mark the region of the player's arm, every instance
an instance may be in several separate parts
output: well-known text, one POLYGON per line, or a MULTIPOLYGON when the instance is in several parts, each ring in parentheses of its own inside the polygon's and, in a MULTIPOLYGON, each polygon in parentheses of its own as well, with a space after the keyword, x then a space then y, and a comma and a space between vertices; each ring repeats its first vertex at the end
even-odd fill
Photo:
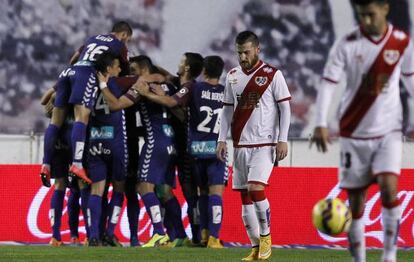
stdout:
POLYGON ((271 82, 274 98, 279 112, 278 119, 273 120, 279 122, 279 135, 276 147, 276 161, 282 160, 287 156, 288 152, 288 133, 290 125, 291 112, 290 105, 291 95, 288 88, 286 81, 281 71, 279 69, 275 74, 274 78, 272 84, 271 82))
POLYGON ((345 48, 346 38, 339 41, 332 49, 324 69, 323 76, 319 88, 317 88, 318 92, 316 102, 316 125, 310 143, 310 148, 314 142, 315 143, 318 151, 327 152, 327 146, 330 142, 328 126, 327 122, 329 109, 334 92, 341 78, 342 74, 346 68, 346 53, 345 48))
MULTIPOLYGON (((99 86, 100 89, 110 110, 113 111, 117 111, 131 106, 135 103, 134 102, 128 95, 130 91, 129 91, 124 95, 119 98, 115 97, 109 89, 108 87, 107 89, 108 76, 98 72, 99 86)), ((135 93, 135 90, 131 89, 131 93, 135 93)), ((136 94, 136 99, 138 99, 138 94, 136 94)), ((132 95, 134 94, 129 94, 132 95)))
POLYGON ((227 143, 226 145, 227 136, 233 116, 234 112, 234 105, 232 104, 227 104, 225 103, 221 112, 220 117, 220 128, 217 146, 216 151, 216 155, 218 159, 224 162, 226 162, 227 152, 227 143))
POLYGON ((139 81, 141 81, 149 83, 162 83, 166 81, 166 77, 164 75, 157 73, 153 73, 155 74, 144 75, 146 76, 141 76, 139 79, 139 81))
POLYGON ((120 76, 130 75, 130 70, 128 56, 128 50, 125 44, 122 45, 120 52, 120 63, 121 71, 120 76))
POLYGON ((406 89, 411 97, 414 98, 414 45, 412 41, 411 40, 407 48, 404 53, 403 60, 401 66, 401 79, 406 89))
POLYGON ((229 73, 226 79, 226 83, 224 93, 224 99, 223 108, 220 114, 220 127, 217 145, 216 151, 216 155, 219 160, 226 162, 227 152, 227 145, 226 143, 227 137, 233 117, 234 111, 234 100, 231 86, 229 83, 229 73))
POLYGON ((78 50, 77 49, 70 59, 69 62, 71 65, 75 64, 79 59, 81 53, 84 47, 85 46, 81 46, 78 50))
POLYGON ((288 142, 287 144, 288 137, 288 133, 290 124, 291 112, 289 100, 285 100, 278 103, 278 107, 280 116, 279 123, 279 135, 278 142, 276 148, 276 160, 278 161, 282 160, 287 156, 288 152, 288 142))
POLYGON ((174 97, 166 95, 162 95, 156 94, 150 90, 150 87, 148 83, 143 81, 138 81, 136 85, 134 85, 134 87, 138 92, 141 96, 145 97, 149 100, 155 103, 165 106, 169 108, 172 108, 178 105, 179 103, 174 97))
POLYGON ((44 107, 44 111, 46 116, 50 118, 51 118, 52 113, 54 105, 54 103, 56 92, 54 88, 52 87, 53 88, 49 88, 43 95, 40 102, 44 107))
POLYGON ((316 144, 317 150, 323 152, 327 152, 327 144, 331 142, 329 136, 329 132, 327 122, 328 115, 329 109, 334 91, 337 84, 326 79, 322 79, 321 84, 319 87, 316 102, 316 126, 314 129, 313 135, 310 142, 310 147, 314 143, 316 144))
POLYGON ((43 106, 47 104, 55 93, 55 91, 54 87, 52 87, 48 89, 42 96, 40 102, 42 106, 43 104, 43 106))

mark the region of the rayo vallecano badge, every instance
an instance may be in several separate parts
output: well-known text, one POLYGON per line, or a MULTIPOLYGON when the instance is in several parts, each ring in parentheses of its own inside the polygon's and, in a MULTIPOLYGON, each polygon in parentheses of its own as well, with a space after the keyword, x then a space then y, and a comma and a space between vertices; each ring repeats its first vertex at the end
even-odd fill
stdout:
POLYGON ((262 86, 266 84, 268 80, 268 78, 267 77, 259 76, 255 78, 255 83, 260 86, 262 86))
POLYGON ((400 52, 397 50, 385 50, 384 53, 383 58, 384 56, 384 61, 389 65, 393 65, 398 61, 400 56, 400 52))

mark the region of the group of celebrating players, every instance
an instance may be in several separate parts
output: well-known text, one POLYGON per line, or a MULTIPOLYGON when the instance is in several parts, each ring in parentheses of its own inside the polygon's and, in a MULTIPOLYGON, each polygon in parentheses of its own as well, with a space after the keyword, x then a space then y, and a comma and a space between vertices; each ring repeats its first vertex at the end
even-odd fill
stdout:
MULTIPOLYGON (((61 246, 60 225, 68 172, 79 179, 79 195, 74 185, 69 200, 70 226, 74 241, 78 241, 76 233, 77 202, 80 194, 87 231, 88 246, 119 245, 114 233, 125 194, 128 201, 128 216, 131 233, 131 246, 137 246, 138 201, 136 192, 140 194, 153 225, 153 236, 141 247, 199 245, 214 248, 223 248, 219 236, 223 215, 222 195, 226 181, 227 136, 230 130, 234 148, 233 189, 240 192, 242 207, 242 219, 252 247, 251 253, 242 261, 265 260, 271 257, 272 245, 270 230, 270 204, 264 192, 276 161, 284 159, 288 152, 287 140, 290 121, 290 92, 281 71, 259 59, 260 47, 258 37, 251 31, 239 32, 234 43, 240 65, 227 73, 225 88, 218 83, 225 63, 217 56, 203 57, 196 53, 185 53, 179 64, 177 78, 152 63, 150 58, 142 55, 128 59, 125 44, 132 35, 131 27, 124 21, 115 24, 110 34, 94 36, 88 39, 71 60, 71 65, 62 72, 56 85, 44 95, 42 101, 51 113, 51 121, 45 133, 44 146, 44 161, 40 171, 43 184, 49 187, 51 175, 55 176, 55 190, 52 197, 50 214, 53 232, 50 245, 61 246), (173 192, 176 172, 188 207, 188 213, 192 234, 191 241, 187 236, 181 220, 181 208, 173 192), (134 116, 137 111, 141 117, 145 142, 138 157, 138 133, 134 116), (109 182, 114 187, 109 205, 106 196, 109 182), (195 81, 202 74, 202 82, 195 81)), ((402 141, 402 119, 399 83, 401 78, 409 92, 413 93, 414 69, 413 44, 409 35, 388 23, 389 4, 387 0, 351 0, 360 23, 358 27, 342 38, 332 50, 325 67, 318 93, 316 109, 316 126, 311 142, 315 142, 319 151, 325 152, 330 141, 327 122, 330 101, 342 76, 346 76, 347 83, 339 112, 341 158, 339 172, 340 187, 347 191, 352 217, 348 238, 352 261, 366 262, 364 209, 367 189, 373 183, 378 183, 381 192, 384 248, 381 261, 393 262, 397 261, 397 244, 401 211, 397 188, 401 165, 402 141)))
POLYGON ((179 63, 177 76, 173 76, 160 67, 154 65, 149 57, 142 55, 128 58, 126 45, 132 34, 132 29, 126 21, 114 23, 111 33, 91 36, 71 58, 70 65, 61 73, 55 86, 44 94, 42 102, 51 118, 44 140, 44 157, 40 175, 44 186, 51 187, 51 177, 55 177, 50 212, 50 217, 53 233, 49 245, 62 246, 60 230, 65 191, 68 186, 72 189, 68 204, 72 243, 80 243, 77 231, 80 199, 87 235, 85 244, 89 246, 121 246, 114 233, 125 195, 127 199, 127 210, 131 233, 130 246, 139 246, 137 233, 139 212, 138 192, 142 200, 153 225, 153 236, 142 247, 195 245, 216 248, 223 248, 219 235, 223 215, 222 196, 227 179, 226 162, 218 159, 215 152, 219 129, 219 115, 223 105, 224 86, 218 83, 224 67, 224 61, 218 56, 208 56, 204 58, 198 53, 185 53, 179 63), (188 216, 191 224, 192 240, 188 238, 183 225, 180 205, 173 192, 177 173, 188 208, 188 216), (138 135, 143 135, 145 141, 139 154, 138 135), (108 188, 111 183, 113 190, 108 204, 108 188), (141 121, 141 127, 137 127, 136 113, 141 121), (202 82, 195 81, 202 74, 202 82))

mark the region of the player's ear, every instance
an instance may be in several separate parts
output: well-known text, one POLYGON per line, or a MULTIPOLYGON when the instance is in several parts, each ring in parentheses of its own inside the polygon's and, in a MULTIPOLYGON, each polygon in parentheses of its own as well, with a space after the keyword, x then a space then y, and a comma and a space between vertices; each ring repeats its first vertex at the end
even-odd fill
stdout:
POLYGON ((388 16, 390 8, 389 7, 389 3, 385 3, 383 8, 384 8, 385 15, 388 16))
POLYGON ((184 68, 184 71, 187 72, 190 70, 190 66, 188 65, 187 64, 184 68))

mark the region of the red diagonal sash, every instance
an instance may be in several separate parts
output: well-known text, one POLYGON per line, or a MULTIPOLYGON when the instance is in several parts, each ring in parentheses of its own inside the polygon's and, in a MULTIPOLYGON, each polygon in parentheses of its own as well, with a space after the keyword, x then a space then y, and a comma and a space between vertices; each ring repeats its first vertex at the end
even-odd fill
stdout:
POLYGON ((377 98, 381 93, 383 87, 387 84, 389 79, 403 54, 405 49, 408 45, 409 41, 409 37, 406 35, 404 39, 398 38, 393 34, 397 31, 393 31, 369 70, 367 74, 363 77, 357 92, 340 120, 340 135, 344 137, 350 137, 377 98), (389 58, 395 63, 390 64, 390 59, 387 64, 385 56, 389 54, 391 55, 395 55, 395 51, 399 51, 399 55, 398 59, 389 58), (394 52, 393 54, 389 53, 385 54, 385 52, 394 52))
POLYGON ((243 129, 251 115, 254 109, 256 108, 261 97, 268 87, 272 81, 277 69, 267 65, 265 65, 255 72, 247 84, 241 95, 237 105, 234 112, 233 119, 231 127, 231 131, 234 144, 236 146, 238 145, 241 135, 243 129))

